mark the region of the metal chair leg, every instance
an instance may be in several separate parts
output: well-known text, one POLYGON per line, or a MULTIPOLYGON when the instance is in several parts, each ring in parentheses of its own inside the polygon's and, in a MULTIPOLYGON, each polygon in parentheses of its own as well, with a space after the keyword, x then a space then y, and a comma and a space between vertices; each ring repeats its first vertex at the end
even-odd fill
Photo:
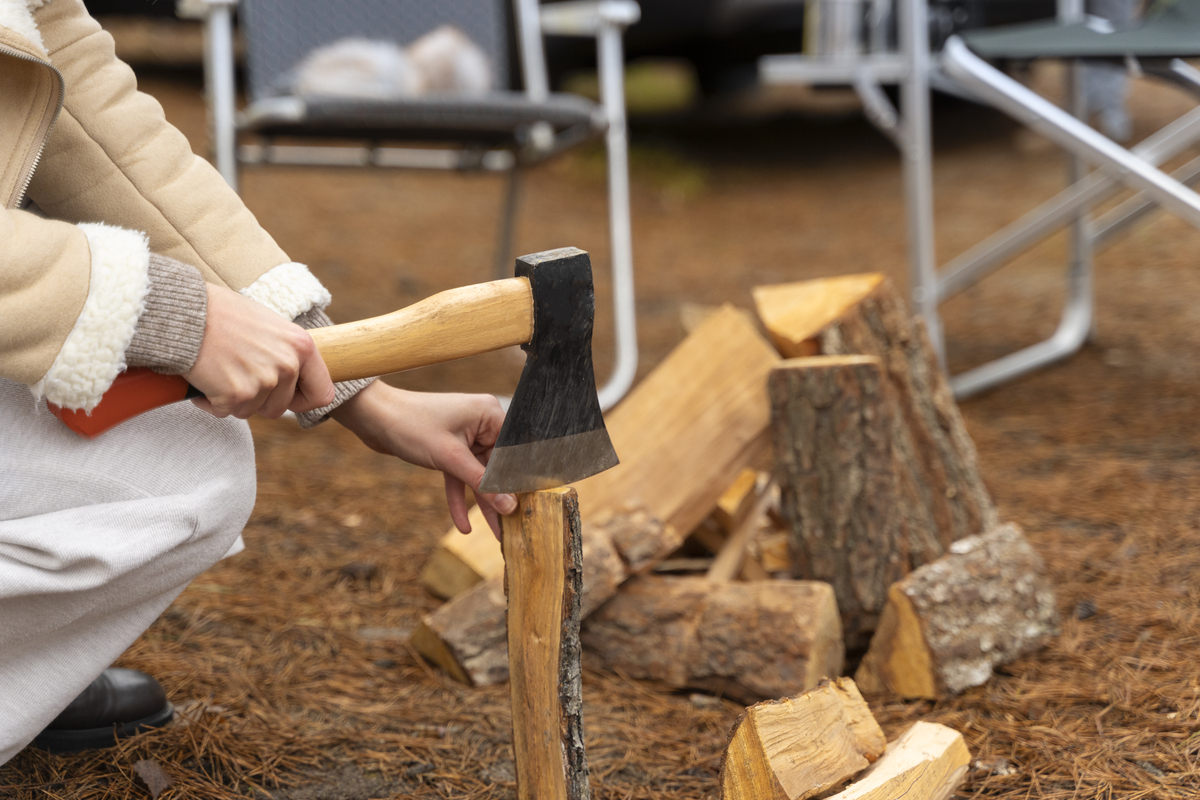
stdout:
POLYGON ((514 232, 520 193, 521 167, 515 163, 509 172, 506 187, 503 212, 502 211, 495 257, 495 279, 511 278, 513 266, 513 252, 514 232))
POLYGON ((607 118, 606 138, 612 285, 615 324, 616 356, 613 371, 608 380, 599 390, 599 401, 602 409, 606 410, 616 404, 632 386, 636 373, 638 354, 636 332, 636 317, 634 289, 627 135, 624 102, 622 42, 620 27, 605 23, 597 36, 598 60, 602 104, 607 118))

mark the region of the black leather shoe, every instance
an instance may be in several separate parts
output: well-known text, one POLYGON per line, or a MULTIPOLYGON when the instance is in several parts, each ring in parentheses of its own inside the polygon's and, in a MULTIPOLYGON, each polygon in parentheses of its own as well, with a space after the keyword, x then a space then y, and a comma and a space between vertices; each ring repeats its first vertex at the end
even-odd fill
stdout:
POLYGON ((118 737, 131 735, 150 728, 162 727, 173 719, 173 709, 161 685, 153 677, 134 670, 108 667, 57 717, 33 741, 33 746, 54 753, 66 753, 114 746, 118 737))

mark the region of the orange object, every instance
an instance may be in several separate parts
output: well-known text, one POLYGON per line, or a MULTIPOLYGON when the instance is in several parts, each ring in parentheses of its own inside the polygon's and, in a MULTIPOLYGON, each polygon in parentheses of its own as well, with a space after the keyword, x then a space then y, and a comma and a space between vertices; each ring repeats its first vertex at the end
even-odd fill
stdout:
POLYGON ((201 395, 181 376, 159 374, 147 368, 132 368, 118 375, 99 403, 89 414, 81 410, 64 409, 52 403, 47 403, 49 410, 74 432, 86 438, 92 438, 114 426, 151 409, 201 395))

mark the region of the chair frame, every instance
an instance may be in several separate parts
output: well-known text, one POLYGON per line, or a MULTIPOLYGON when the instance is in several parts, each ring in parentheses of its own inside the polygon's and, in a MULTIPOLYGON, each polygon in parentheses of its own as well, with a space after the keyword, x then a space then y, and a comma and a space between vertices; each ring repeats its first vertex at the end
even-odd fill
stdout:
MULTIPOLYGON (((375 146, 315 146, 236 143, 246 120, 237 113, 233 21, 237 0, 181 0, 179 14, 202 19, 205 26, 205 81, 211 137, 217 171, 237 191, 239 164, 387 167, 412 169, 479 170, 508 174, 496 259, 497 277, 509 274, 521 170, 590 137, 591 133, 568 129, 557 134, 546 123, 534 123, 528 144, 517 151, 501 148, 431 149, 375 146)), ((512 0, 524 94, 533 102, 544 102, 550 93, 542 37, 548 35, 594 38, 596 42, 601 111, 607 157, 607 178, 616 359, 610 377, 597 393, 602 410, 614 406, 634 383, 638 360, 628 168, 628 143, 624 94, 623 33, 640 18, 640 9, 634 0, 572 0, 543 7, 535 0, 512 0)))
MULTIPOLYGON (((926 0, 898 0, 899 50, 891 51, 872 30, 867 53, 767 56, 759 61, 760 78, 765 84, 851 84, 861 98, 867 118, 893 140, 902 154, 912 301, 917 314, 923 318, 936 352, 944 367, 944 337, 938 306, 1064 225, 1071 227, 1066 303, 1057 331, 1044 341, 950 378, 955 397, 964 398, 1074 354, 1094 333, 1093 255, 1094 249, 1160 204, 1200 227, 1200 196, 1187 187, 1200 179, 1200 157, 1166 175, 1156 168, 1200 140, 1200 107, 1187 114, 1127 151, 1078 119, 1084 108, 1077 63, 1069 71, 1070 112, 1059 108, 973 55, 958 36, 951 37, 937 57, 929 54, 926 0), (1068 175, 1071 184, 1063 192, 938 269, 933 245, 932 154, 929 98, 931 87, 997 107, 1056 142, 1070 153, 1068 175), (1139 193, 1092 221, 1087 211, 1126 185, 1139 193), (901 85, 899 113, 880 89, 880 83, 901 85), (1086 164, 1095 163, 1099 169, 1087 174, 1086 164)), ((1144 64, 1144 68, 1200 94, 1200 72, 1179 59, 1144 64)), ((1083 19, 1083 0, 1059 0, 1059 22, 1068 23, 1083 19)))

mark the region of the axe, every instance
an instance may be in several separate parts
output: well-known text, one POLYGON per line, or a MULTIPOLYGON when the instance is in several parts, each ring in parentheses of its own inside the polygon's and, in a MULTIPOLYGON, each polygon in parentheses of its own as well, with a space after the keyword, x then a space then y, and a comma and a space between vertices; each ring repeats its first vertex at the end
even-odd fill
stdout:
MULTIPOLYGON (((561 248, 518 258, 515 278, 447 290, 387 315, 309 331, 334 381, 373 377, 444 362, 520 344, 528 357, 480 488, 487 493, 523 493, 565 485, 614 466, 618 461, 606 431, 597 398, 591 352, 594 296, 589 256, 578 248, 561 248)), ((201 395, 180 376, 161 375, 146 369, 133 369, 121 374, 90 414, 49 405, 52 412, 76 433, 89 438, 150 409, 201 395)))

